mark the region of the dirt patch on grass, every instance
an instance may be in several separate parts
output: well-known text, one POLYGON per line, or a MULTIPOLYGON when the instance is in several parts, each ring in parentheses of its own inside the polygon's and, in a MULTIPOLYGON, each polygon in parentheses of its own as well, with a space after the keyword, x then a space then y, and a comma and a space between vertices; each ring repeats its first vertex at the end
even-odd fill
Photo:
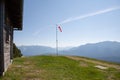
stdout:
POLYGON ((26 65, 30 65, 31 63, 27 61, 22 64, 26 65))
POLYGON ((80 62, 80 66, 84 67, 88 67, 88 64, 85 62, 80 62))

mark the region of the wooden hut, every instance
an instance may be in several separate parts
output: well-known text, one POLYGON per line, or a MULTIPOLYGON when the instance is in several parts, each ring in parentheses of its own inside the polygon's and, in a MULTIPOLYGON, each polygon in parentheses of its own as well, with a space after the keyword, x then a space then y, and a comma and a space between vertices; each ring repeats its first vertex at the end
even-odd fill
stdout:
POLYGON ((0 0, 0 76, 4 74, 4 73, 7 69, 10 64, 11 64, 11 60, 13 59, 13 31, 16 30, 22 30, 22 24, 23 8, 23 0, 0 0))

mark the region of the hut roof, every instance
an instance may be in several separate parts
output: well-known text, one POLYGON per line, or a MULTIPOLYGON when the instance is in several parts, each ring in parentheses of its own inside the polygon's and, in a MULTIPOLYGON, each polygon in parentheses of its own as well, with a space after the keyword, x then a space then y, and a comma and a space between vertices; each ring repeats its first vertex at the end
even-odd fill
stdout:
POLYGON ((22 24, 23 20, 22 22, 23 14, 23 0, 6 0, 6 2, 7 8, 6 8, 8 12, 11 23, 14 29, 21 30, 22 30, 22 24))

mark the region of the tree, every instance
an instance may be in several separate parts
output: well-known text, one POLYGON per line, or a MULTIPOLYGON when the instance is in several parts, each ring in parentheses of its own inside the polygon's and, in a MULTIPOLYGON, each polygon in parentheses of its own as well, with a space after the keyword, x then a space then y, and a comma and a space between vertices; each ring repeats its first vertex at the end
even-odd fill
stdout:
POLYGON ((20 49, 17 48, 14 42, 13 44, 13 58, 20 57, 22 56, 22 54, 20 50, 20 49))

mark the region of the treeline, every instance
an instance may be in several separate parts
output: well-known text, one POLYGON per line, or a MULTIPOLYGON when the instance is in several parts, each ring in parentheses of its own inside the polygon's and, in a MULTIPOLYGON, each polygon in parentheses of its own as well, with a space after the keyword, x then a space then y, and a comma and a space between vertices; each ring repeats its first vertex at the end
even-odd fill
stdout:
POLYGON ((20 57, 22 56, 22 54, 20 50, 20 48, 19 50, 15 44, 14 42, 13 45, 13 58, 20 57))

